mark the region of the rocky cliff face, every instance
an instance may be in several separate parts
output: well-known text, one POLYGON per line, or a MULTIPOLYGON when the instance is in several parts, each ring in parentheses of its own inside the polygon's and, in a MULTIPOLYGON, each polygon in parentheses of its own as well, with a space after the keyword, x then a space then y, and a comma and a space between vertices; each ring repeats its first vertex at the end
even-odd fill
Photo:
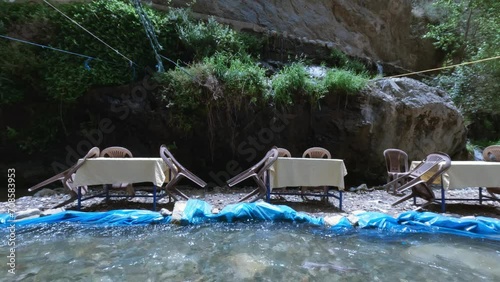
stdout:
MULTIPOLYGON (((426 21, 420 8, 412 6, 412 0, 307 0, 260 0, 244 1, 222 0, 198 0, 192 7, 193 12, 203 15, 218 16, 218 20, 230 24, 239 29, 250 28, 258 32, 274 32, 286 38, 302 42, 315 42, 319 46, 323 45, 339 49, 352 56, 369 59, 404 69, 419 70, 435 67, 440 60, 440 55, 433 47, 430 41, 421 39, 426 21)), ((186 1, 172 0, 172 5, 182 7, 186 5, 186 1)), ((157 5, 165 4, 166 0, 152 0, 157 5)))

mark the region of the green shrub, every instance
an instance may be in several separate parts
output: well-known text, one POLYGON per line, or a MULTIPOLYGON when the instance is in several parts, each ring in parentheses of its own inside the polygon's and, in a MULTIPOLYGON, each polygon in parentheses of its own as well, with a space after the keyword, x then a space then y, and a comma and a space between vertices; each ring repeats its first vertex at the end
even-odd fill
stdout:
POLYGON ((265 96, 266 84, 265 70, 259 66, 257 64, 249 55, 235 54, 237 55, 231 55, 227 53, 218 53, 211 57, 204 59, 204 63, 213 68, 215 76, 222 82, 224 95, 233 97, 234 98, 248 96, 257 100, 259 100, 265 96))
MULTIPOLYGON (((495 57, 500 55, 500 38, 498 30, 500 29, 500 19, 497 14, 500 9, 500 2, 491 0, 457 1, 437 0, 432 2, 432 6, 439 14, 439 19, 429 24, 427 34, 423 37, 432 39, 435 46, 446 53, 446 59, 444 65, 449 65, 495 57)), ((427 83, 443 88, 449 94, 465 116, 469 116, 472 122, 481 122, 473 119, 479 113, 497 116, 500 100, 498 94, 500 90, 500 60, 493 60, 459 67, 442 72, 427 83)))
MULTIPOLYGON (((2 65, 0 75, 3 78, 1 88, 21 89, 25 93, 29 93, 28 89, 35 89, 39 92, 45 92, 46 96, 64 102, 73 102, 84 93, 92 85, 110 85, 130 82, 133 72, 128 61, 45 4, 11 4, 1 3, 0 13, 6 32, 23 34, 23 30, 30 30, 34 35, 27 41, 101 59, 87 62, 90 70, 86 69, 86 58, 62 53, 58 51, 27 45, 23 43, 8 42, 0 51, 2 65), (15 74, 17 68, 22 68, 23 75, 15 74)), ((98 0, 90 3, 82 3, 67 5, 60 5, 59 9, 112 47, 142 66, 155 64, 154 56, 143 28, 134 9, 128 1, 116 1, 98 0)), ((157 26, 162 25, 162 19, 157 12, 147 11, 152 22, 157 26)), ((136 66, 137 72, 141 71, 140 67, 136 66)), ((169 42, 166 37, 163 42, 169 42)))
POLYGON ((177 10, 179 20, 176 26, 177 33, 186 50, 193 53, 194 60, 197 60, 214 55, 216 51, 221 52, 239 53, 244 51, 245 49, 242 38, 233 30, 229 27, 216 22, 214 18, 209 18, 207 22, 201 21, 195 22, 189 17, 185 11, 177 10))
POLYGON ((162 74, 157 74, 156 79, 164 86, 160 91, 163 100, 169 109, 171 120, 176 126, 186 131, 190 131, 193 127, 194 120, 205 120, 211 115, 221 116, 242 109, 247 101, 258 103, 264 100, 266 89, 266 83, 265 71, 260 67, 247 55, 230 55, 226 53, 217 53, 213 56, 207 57, 202 62, 196 63, 184 69, 177 68, 162 74))
POLYGON ((341 93, 352 94, 357 93, 366 86, 368 80, 367 75, 358 75, 350 71, 346 70, 332 69, 333 70, 328 70, 322 82, 323 82, 324 88, 330 93, 341 93))
POLYGON ((310 95, 314 90, 314 85, 303 63, 299 62, 300 63, 293 63, 288 66, 286 66, 275 75, 272 79, 272 83, 273 97, 276 102, 289 105, 293 103, 295 96, 306 95, 310 95))

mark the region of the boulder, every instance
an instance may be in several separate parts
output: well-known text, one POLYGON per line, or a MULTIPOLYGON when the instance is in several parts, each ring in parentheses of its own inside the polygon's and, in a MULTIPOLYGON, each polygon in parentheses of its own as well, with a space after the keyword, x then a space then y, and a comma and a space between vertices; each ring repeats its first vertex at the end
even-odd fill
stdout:
POLYGON ((396 78, 372 81, 362 94, 353 96, 345 95, 339 95, 332 97, 327 97, 321 110, 311 113, 315 121, 311 126, 311 131, 317 141, 309 144, 321 145, 330 150, 335 158, 341 158, 345 160, 348 172, 348 177, 353 184, 362 183, 363 178, 370 184, 380 183, 385 181, 386 173, 383 151, 388 148, 398 148, 408 153, 410 160, 422 160, 427 154, 437 151, 448 153, 451 157, 458 157, 463 153, 466 143, 466 129, 463 117, 445 92, 409 78, 396 78))

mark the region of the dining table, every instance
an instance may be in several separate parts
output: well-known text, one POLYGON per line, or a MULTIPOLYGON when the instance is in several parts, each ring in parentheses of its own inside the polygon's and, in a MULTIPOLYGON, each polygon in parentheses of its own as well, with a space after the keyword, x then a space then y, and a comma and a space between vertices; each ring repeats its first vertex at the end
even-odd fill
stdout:
MULTIPOLYGON (((147 182, 153 184, 153 209, 156 210, 157 193, 157 189, 170 180, 170 174, 169 169, 162 158, 108 158, 100 157, 86 160, 81 167, 77 170, 74 178, 73 185, 78 187, 78 209, 81 205, 81 201, 96 197, 124 197, 119 195, 110 195, 107 187, 105 194, 99 194, 83 199, 82 198, 81 186, 100 185, 110 185, 116 183, 140 183, 147 182)), ((79 162, 84 161, 80 158, 79 162)))
POLYGON ((267 195, 266 200, 270 201, 270 195, 291 195, 333 197, 339 199, 339 207, 342 211, 342 191, 345 189, 344 178, 347 174, 347 170, 343 160, 339 159, 300 158, 282 157, 278 157, 274 164, 270 168, 266 182, 267 190, 267 195), (336 187, 338 191, 338 195, 329 193, 328 189, 322 194, 309 194, 301 192, 297 193, 286 191, 286 187, 321 187, 323 186, 331 188, 336 187))
MULTIPOLYGON (((492 200, 496 200, 483 194, 483 187, 500 187, 500 162, 472 161, 451 161, 451 165, 448 170, 443 173, 440 178, 434 180, 433 184, 438 185, 441 189, 441 202, 441 208, 444 213, 446 210, 446 197, 445 192, 454 189, 460 189, 472 187, 477 187, 479 190, 479 198, 448 198, 448 200, 459 201, 478 201, 481 205, 483 201, 492 200)), ((410 171, 418 165, 421 161, 411 161, 410 171)), ((437 165, 435 169, 440 168, 437 165)), ((431 175, 432 171, 429 172, 431 175)))

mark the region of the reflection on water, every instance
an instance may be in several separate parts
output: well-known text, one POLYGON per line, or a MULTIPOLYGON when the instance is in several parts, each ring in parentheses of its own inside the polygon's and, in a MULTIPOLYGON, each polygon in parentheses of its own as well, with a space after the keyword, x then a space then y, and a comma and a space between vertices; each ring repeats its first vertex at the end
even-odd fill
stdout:
MULTIPOLYGON (((17 232, 17 270, 16 279, 26 281, 203 281, 411 281, 445 280, 460 281, 500 281, 500 242, 465 238, 447 235, 382 233, 376 230, 361 230, 339 235, 322 228, 296 224, 268 223, 226 223, 192 226, 159 225, 120 227, 90 227, 64 223, 27 228, 17 232)), ((2 281, 13 281, 11 276, 2 275, 2 281)), ((7 236, 3 230, 0 235, 7 236)), ((3 240, 2 250, 6 247, 3 240)))

